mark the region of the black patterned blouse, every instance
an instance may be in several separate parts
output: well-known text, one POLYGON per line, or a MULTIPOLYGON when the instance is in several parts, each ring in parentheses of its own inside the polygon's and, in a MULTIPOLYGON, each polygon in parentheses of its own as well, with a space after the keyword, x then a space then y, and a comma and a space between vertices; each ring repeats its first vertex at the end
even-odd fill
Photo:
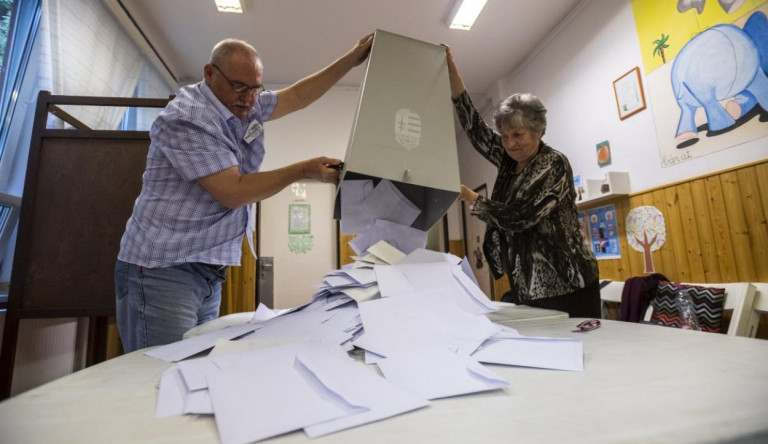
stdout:
POLYGON ((483 248, 493 275, 498 279, 506 272, 509 277, 512 292, 516 293, 521 302, 569 294, 597 281, 598 271, 596 259, 584 241, 580 231, 575 201, 576 195, 571 167, 565 155, 540 142, 539 151, 519 175, 514 173, 517 162, 505 152, 499 135, 484 122, 471 101, 466 91, 453 101, 460 121, 470 141, 477 151, 498 168, 498 172, 491 199, 479 196, 470 212, 487 224, 483 248))

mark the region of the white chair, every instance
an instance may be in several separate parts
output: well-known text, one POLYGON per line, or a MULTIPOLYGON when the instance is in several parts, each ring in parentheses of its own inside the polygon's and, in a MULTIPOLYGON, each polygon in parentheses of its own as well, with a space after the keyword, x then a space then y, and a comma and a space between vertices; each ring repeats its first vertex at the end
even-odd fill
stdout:
MULTIPOLYGON (((732 336, 749 336, 754 337, 756 330, 756 326, 753 314, 753 304, 755 297, 756 290, 755 286, 747 282, 738 282, 736 283, 682 283, 686 285, 699 286, 713 288, 724 288, 726 292, 724 306, 724 310, 732 310, 731 320, 726 334, 732 336)), ((650 305, 645 314, 644 321, 650 321, 653 309, 650 305)))
POLYGON ((624 287, 624 281, 610 281, 600 289, 600 291, 602 316, 601 317, 605 319, 618 319, 619 317, 618 311, 614 317, 605 302, 619 304, 621 303, 622 292, 624 287))
POLYGON ((752 284, 756 289, 754 300, 752 306, 752 311, 750 315, 750 330, 746 336, 752 337, 756 336, 761 314, 768 314, 768 282, 752 282, 752 284))
POLYGON ((621 303, 622 296, 622 292, 624 287, 624 281, 612 281, 600 289, 600 296, 602 301, 606 302, 621 303))

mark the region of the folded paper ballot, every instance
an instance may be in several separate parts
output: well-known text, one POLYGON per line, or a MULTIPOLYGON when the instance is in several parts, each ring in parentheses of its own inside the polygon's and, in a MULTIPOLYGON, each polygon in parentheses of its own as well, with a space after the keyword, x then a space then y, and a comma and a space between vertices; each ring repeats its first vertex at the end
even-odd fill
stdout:
POLYGON ((549 369, 576 371, 583 371, 583 349, 582 340, 566 338, 548 338, 522 337, 492 338, 485 342, 472 356, 480 362, 549 369))
POLYGON ((458 354, 446 348, 430 348, 393 355, 379 361, 378 365, 385 377, 400 386, 404 387, 414 394, 430 400, 498 389, 508 386, 509 383, 467 355, 458 354))

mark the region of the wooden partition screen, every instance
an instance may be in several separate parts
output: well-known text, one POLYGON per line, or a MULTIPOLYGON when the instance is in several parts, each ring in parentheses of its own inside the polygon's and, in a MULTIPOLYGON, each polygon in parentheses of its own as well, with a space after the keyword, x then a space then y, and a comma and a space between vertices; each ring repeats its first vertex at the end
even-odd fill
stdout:
POLYGON ((114 131, 92 130, 63 111, 58 105, 148 107, 164 107, 169 99, 147 99, 57 96, 42 90, 38 98, 22 201, 0 362, 0 399, 6 399, 10 394, 19 323, 23 318, 91 317, 87 360, 89 364, 104 360, 107 317, 115 315, 114 268, 120 240, 140 189, 150 137, 146 131, 114 131), (45 128, 49 113, 56 115, 71 124, 75 128, 63 130, 45 128))

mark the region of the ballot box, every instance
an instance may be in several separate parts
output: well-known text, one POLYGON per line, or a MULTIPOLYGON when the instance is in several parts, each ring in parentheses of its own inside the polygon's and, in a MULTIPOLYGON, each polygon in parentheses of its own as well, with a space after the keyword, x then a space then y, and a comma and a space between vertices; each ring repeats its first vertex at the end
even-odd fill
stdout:
MULTIPOLYGON (((341 182, 352 180, 373 180, 374 184, 383 179, 390 180, 402 194, 422 211, 410 226, 425 232, 442 217, 460 193, 460 184, 453 112, 445 51, 443 47, 377 29, 361 87, 359 102, 342 170, 341 182)), ((341 217, 341 185, 337 187, 334 214, 336 220, 341 217)))

